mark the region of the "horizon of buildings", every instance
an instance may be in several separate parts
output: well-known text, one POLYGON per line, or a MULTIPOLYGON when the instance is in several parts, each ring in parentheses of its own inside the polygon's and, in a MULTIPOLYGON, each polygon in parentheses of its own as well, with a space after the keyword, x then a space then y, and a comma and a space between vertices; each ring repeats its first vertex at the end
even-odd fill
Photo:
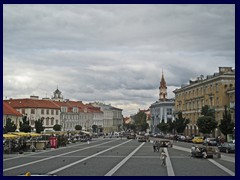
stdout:
MULTIPOLYGON (((159 90, 159 100, 150 105, 146 112, 150 111, 151 120, 147 120, 151 131, 155 131, 157 124, 163 119, 165 123, 168 120, 175 120, 174 114, 179 111, 182 111, 184 117, 190 119, 190 123, 186 129, 186 134, 190 135, 193 134, 198 134, 198 130, 196 123, 197 118, 201 116, 201 107, 204 105, 208 105, 212 108, 217 108, 216 117, 218 123, 222 116, 223 110, 223 106, 228 105, 232 111, 232 115, 235 122, 235 70, 230 67, 219 67, 219 72, 215 73, 212 75, 207 75, 205 79, 203 75, 201 75, 194 80, 189 80, 189 84, 181 86, 173 91, 175 94, 175 98, 167 99, 167 88, 165 79, 163 73, 161 78, 159 90)), ((81 125, 85 128, 95 124, 101 127, 106 126, 107 122, 109 125, 108 131, 117 130, 123 121, 122 109, 117 108, 99 102, 89 103, 88 104, 89 111, 93 105, 92 111, 95 111, 93 117, 88 116, 83 120, 81 125), (107 111, 107 106, 111 107, 117 111, 110 116, 114 117, 117 124, 114 122, 109 123, 109 122, 105 120, 110 118, 100 114, 103 110, 107 111), (119 115, 118 110, 122 112, 119 115), (110 128, 110 126, 115 126, 114 128, 110 128)), ((80 120, 81 116, 78 118, 73 114, 72 118, 63 115, 64 110, 61 105, 65 102, 72 102, 68 99, 63 99, 63 96, 57 87, 51 99, 46 97, 41 99, 44 100, 53 101, 61 107, 58 113, 62 115, 57 122, 56 117, 49 117, 49 121, 57 123, 62 123, 63 127, 70 129, 80 120)), ((80 108, 77 108, 71 105, 72 111, 71 113, 79 113, 84 110, 82 101, 77 101, 80 108)), ((38 99, 38 96, 29 96, 33 99, 38 99)), ((14 99, 12 97, 8 100, 3 100, 7 102, 14 99)), ((215 134, 219 134, 219 130, 216 130, 215 134)), ((128 116, 126 116, 129 122, 128 116)), ((47 124, 53 124, 51 123, 46 123, 47 124)))

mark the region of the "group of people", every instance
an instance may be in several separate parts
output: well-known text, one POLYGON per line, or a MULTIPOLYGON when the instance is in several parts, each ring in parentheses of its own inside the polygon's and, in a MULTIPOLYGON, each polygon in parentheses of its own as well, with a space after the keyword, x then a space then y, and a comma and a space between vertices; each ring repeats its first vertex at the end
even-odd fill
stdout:
POLYGON ((207 154, 206 151, 202 150, 199 149, 198 146, 194 145, 191 147, 191 157, 195 157, 198 156, 202 157, 206 159, 207 158, 207 154))

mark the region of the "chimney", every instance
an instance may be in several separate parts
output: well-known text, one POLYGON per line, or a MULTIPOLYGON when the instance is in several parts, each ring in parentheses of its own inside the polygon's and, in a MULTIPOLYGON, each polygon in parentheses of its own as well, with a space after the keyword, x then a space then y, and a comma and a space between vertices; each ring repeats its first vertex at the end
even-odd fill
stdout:
POLYGON ((39 96, 36 96, 32 95, 31 94, 30 99, 39 99, 39 96))

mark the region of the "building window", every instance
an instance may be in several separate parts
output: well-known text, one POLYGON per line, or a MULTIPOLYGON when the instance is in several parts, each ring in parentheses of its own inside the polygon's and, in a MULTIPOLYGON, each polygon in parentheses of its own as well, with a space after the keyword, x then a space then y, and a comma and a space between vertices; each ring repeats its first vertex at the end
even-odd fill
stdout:
POLYGON ((46 114, 49 114, 49 109, 47 109, 46 112, 46 114))
POLYGON ((31 114, 35 114, 35 109, 31 109, 31 114))
POLYGON ((47 118, 46 121, 46 125, 49 125, 49 118, 47 118))
POLYGON ((67 112, 67 107, 61 107, 61 111, 63 112, 67 112))
POLYGON ((44 109, 41 109, 41 114, 44 114, 44 109))
POLYGON ((54 115, 54 110, 52 108, 51 113, 51 115, 54 115))
POLYGON ((58 120, 56 120, 56 124, 58 124, 58 120))
POLYGON ((58 110, 56 110, 56 115, 58 115, 58 110))
POLYGON ((219 86, 217 82, 216 84, 216 92, 220 91, 219 90, 219 86))
POLYGON ((167 115, 172 115, 172 109, 171 108, 167 108, 167 115))
POLYGON ((54 118, 51 118, 51 125, 55 124, 54 123, 54 118))

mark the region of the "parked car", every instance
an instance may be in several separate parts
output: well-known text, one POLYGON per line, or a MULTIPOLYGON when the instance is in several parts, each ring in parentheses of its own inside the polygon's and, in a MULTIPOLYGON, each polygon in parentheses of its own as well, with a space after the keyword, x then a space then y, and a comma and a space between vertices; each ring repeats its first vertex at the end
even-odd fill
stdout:
POLYGON ((204 142, 203 138, 201 137, 194 137, 192 140, 193 143, 199 143, 200 144, 204 142))
POLYGON ((139 136, 138 138, 138 142, 147 142, 148 138, 147 140, 147 137, 143 136, 139 136))
POLYGON ((127 139, 136 139, 136 134, 135 133, 131 133, 131 134, 127 136, 127 139))
POLYGON ((216 138, 206 138, 203 143, 205 145, 213 146, 217 146, 217 142, 216 138))
POLYGON ((192 141, 193 137, 187 136, 186 135, 185 142, 192 143, 192 141))
POLYGON ((161 140, 157 143, 159 143, 159 147, 173 147, 173 145, 170 140, 161 140))
POLYGON ((218 146, 219 151, 222 152, 231 153, 235 153, 235 144, 233 143, 228 143, 226 142, 218 146))

